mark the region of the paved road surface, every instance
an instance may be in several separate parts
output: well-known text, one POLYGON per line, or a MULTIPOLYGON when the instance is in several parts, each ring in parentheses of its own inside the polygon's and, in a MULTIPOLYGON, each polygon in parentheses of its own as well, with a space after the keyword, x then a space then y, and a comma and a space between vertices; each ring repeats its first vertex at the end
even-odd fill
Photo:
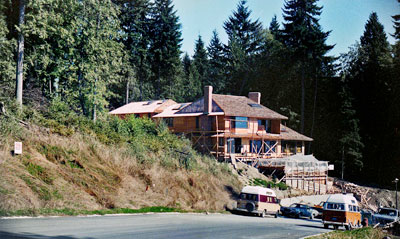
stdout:
POLYGON ((61 217, 0 219, 0 239, 31 238, 47 239, 52 238, 61 239, 94 238, 98 239, 153 238, 244 238, 284 238, 286 239, 299 238, 328 231, 323 228, 320 220, 314 220, 279 218, 263 218, 247 216, 226 214, 146 214, 144 215, 112 215, 89 217, 61 217))

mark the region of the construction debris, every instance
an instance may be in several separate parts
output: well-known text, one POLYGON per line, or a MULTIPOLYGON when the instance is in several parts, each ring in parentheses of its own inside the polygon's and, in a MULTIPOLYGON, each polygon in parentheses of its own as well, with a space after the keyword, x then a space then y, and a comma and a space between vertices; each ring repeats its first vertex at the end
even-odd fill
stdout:
POLYGON ((333 182, 333 186, 330 193, 352 193, 356 199, 360 202, 360 207, 366 209, 370 210, 375 211, 380 207, 395 207, 396 204, 395 199, 395 192, 384 189, 375 188, 362 186, 334 178, 333 182))

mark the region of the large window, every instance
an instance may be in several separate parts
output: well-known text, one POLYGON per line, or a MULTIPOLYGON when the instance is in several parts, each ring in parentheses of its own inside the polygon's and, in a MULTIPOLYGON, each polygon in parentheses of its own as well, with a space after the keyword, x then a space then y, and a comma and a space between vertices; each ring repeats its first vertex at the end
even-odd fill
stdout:
POLYGON ((271 122, 270 120, 260 119, 258 121, 258 130, 259 130, 263 131, 264 129, 267 133, 271 133, 271 122))
POLYGON ((235 128, 240 128, 247 129, 248 127, 248 118, 246 117, 232 117, 232 127, 235 128))

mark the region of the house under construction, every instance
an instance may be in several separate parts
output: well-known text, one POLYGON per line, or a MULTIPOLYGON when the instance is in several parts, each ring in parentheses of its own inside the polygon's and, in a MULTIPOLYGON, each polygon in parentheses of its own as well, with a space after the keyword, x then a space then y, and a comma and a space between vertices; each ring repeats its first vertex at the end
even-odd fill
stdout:
MULTIPOLYGON (((288 118, 260 104, 261 96, 260 92, 250 92, 248 97, 240 96, 213 94, 211 86, 205 86, 204 91, 204 96, 194 102, 186 103, 175 103, 167 100, 168 104, 163 106, 161 112, 146 113, 154 119, 163 119, 167 124, 170 130, 175 133, 184 136, 192 141, 193 145, 198 151, 212 155, 220 161, 239 161, 253 165, 266 174, 272 175, 294 187, 321 193, 327 191, 321 185, 327 185, 328 166, 327 162, 317 160, 311 155, 305 155, 305 142, 314 140, 285 126, 282 122, 288 118)), ((159 104, 158 100, 152 103, 146 102, 137 102, 138 106, 135 112, 141 112, 140 108, 149 107, 153 104, 159 104)), ((110 113, 118 114, 119 108, 110 113)), ((124 111, 124 117, 131 113, 124 111)))

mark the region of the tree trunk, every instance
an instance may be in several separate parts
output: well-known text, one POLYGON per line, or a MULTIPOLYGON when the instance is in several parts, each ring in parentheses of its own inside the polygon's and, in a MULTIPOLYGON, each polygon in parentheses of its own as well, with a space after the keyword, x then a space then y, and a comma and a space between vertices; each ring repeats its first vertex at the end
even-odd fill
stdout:
MULTIPOLYGON (((318 83, 317 85, 318 81, 316 76, 315 82, 314 99, 313 105, 312 122, 310 135, 311 139, 313 137, 313 133, 315 121, 315 115, 316 107, 317 97, 318 83)), ((308 150, 309 154, 311 152, 311 148, 312 142, 309 142, 308 146, 308 150)))
POLYGON ((129 76, 126 83, 126 104, 130 103, 129 102, 129 76))
POLYGON ((301 128, 300 130, 301 134, 304 134, 304 127, 305 109, 305 85, 304 66, 302 66, 301 84, 301 128))
POLYGON ((19 27, 20 29, 18 39, 18 47, 17 51, 18 53, 17 58, 16 79, 16 96, 17 102, 20 106, 20 108, 22 108, 22 104, 23 84, 23 67, 24 47, 24 38, 23 34, 21 30, 24 24, 25 6, 25 0, 20 0, 19 5, 19 27))

